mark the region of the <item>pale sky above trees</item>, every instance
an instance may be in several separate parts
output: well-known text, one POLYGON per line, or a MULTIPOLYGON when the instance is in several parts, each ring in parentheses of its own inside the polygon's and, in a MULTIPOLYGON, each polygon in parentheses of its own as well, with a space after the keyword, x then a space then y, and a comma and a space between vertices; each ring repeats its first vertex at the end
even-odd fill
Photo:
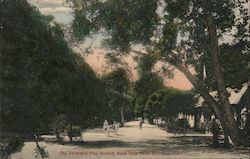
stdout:
MULTIPOLYGON (((42 14, 49 15, 53 15, 56 22, 62 24, 68 24, 72 21, 74 16, 70 7, 69 4, 65 3, 65 0, 28 0, 29 2, 39 8, 39 10, 42 14)), ((93 51, 94 53, 88 55, 84 55, 85 57, 86 62, 94 69, 96 73, 100 75, 101 74, 110 72, 113 68, 114 66, 107 64, 107 60, 103 57, 105 57, 105 51, 104 49, 100 47, 100 39, 97 38, 94 45, 93 46, 93 51)), ((174 78, 172 79, 164 78, 164 84, 168 86, 169 87, 173 87, 182 90, 188 90, 192 88, 191 84, 181 72, 175 69, 174 70, 174 78)), ((126 66, 130 72, 130 77, 134 80, 138 79, 137 78, 136 63, 131 56, 127 56, 122 59, 125 64, 126 62, 126 66)), ((155 71, 159 71, 163 63, 159 62, 158 62, 155 67, 155 71)), ((75 48, 74 50, 80 54, 84 54, 84 51, 80 48, 75 48)), ((87 44, 90 41, 86 41, 87 44)))

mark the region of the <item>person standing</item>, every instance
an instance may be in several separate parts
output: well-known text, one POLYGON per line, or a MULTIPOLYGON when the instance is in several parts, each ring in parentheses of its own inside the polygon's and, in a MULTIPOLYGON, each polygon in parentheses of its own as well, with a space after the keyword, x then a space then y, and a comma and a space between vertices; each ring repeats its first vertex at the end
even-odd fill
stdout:
POLYGON ((214 146, 218 146, 219 142, 218 143, 218 138, 220 130, 219 126, 216 120, 216 118, 212 118, 211 125, 211 129, 213 136, 213 144, 214 146))
POLYGON ((109 121, 105 120, 103 125, 103 129, 105 132, 108 128, 108 122, 109 121))
POLYGON ((140 119, 139 126, 139 130, 143 129, 142 128, 143 121, 141 120, 140 119))

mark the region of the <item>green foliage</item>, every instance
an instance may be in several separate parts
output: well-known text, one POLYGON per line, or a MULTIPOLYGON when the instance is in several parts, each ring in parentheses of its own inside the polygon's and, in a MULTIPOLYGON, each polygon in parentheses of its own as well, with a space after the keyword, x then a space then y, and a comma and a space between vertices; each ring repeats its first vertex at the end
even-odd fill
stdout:
POLYGON ((122 62, 120 58, 117 54, 109 53, 108 52, 105 56, 105 57, 108 61, 110 64, 122 64, 122 62))
MULTIPOLYGON (((220 46, 221 54, 220 58, 223 63, 224 74, 227 84, 233 86, 241 84, 250 76, 246 73, 249 69, 249 62, 242 62, 242 57, 249 59, 249 49, 246 49, 248 44, 248 17, 247 1, 242 0, 213 0, 209 1, 205 0, 165 0, 165 2, 153 0, 144 1, 140 0, 111 0, 103 1, 97 0, 91 1, 84 0, 72 1, 75 5, 76 16, 81 11, 86 18, 91 22, 92 30, 96 31, 103 30, 110 37, 106 46, 118 50, 128 51, 132 44, 142 43, 146 46, 152 47, 155 51, 160 52, 162 56, 168 59, 173 57, 168 53, 175 49, 177 58, 182 61, 187 65, 192 65, 196 70, 199 79, 202 80, 203 64, 208 65, 207 75, 210 76, 204 82, 211 91, 217 87, 213 80, 213 71, 209 68, 211 64, 211 55, 209 43, 209 37, 207 29, 206 18, 209 14, 212 16, 216 26, 219 39, 224 40, 226 34, 234 38, 231 45, 225 48, 224 43, 220 46), (157 11, 164 7, 164 13, 157 15, 157 11), (235 58, 229 59, 232 54, 228 52, 234 52, 235 58), (243 77, 236 81, 236 76, 243 77), (241 72, 239 75, 233 76, 237 72, 241 72), (155 41, 149 39, 157 39, 155 41), (241 66, 237 68, 237 64, 241 66)), ((177 61, 169 60, 173 64, 177 61)))
MULTIPOLYGON (((249 69, 249 62, 250 54, 246 52, 242 52, 242 50, 244 50, 245 45, 241 43, 233 45, 225 44, 221 46, 221 63, 224 77, 225 81, 227 87, 235 88, 241 88, 242 84, 248 81, 250 77, 249 69)), ((217 85, 214 79, 214 76, 213 65, 211 57, 207 56, 206 57, 206 58, 201 61, 206 65, 206 70, 207 76, 205 80, 205 83, 208 88, 212 90, 216 90, 217 89, 217 85)), ((198 78, 202 80, 203 78, 203 67, 197 67, 198 73, 199 71, 198 78)))
POLYGON ((178 115, 178 113, 191 114, 193 113, 194 101, 192 92, 186 91, 188 92, 184 91, 184 92, 173 89, 168 88, 164 88, 159 90, 155 92, 147 99, 146 104, 144 109, 146 113, 147 117, 151 118, 158 117, 162 116, 170 118, 176 115, 178 115))
POLYGON ((166 66, 162 66, 161 70, 162 69, 163 76, 164 75, 169 78, 172 79, 174 78, 174 74, 172 70, 170 69, 168 69, 170 68, 166 66))
POLYGON ((150 73, 146 74, 137 81, 135 83, 134 90, 135 106, 134 110, 136 115, 141 116, 143 115, 145 105, 148 98, 151 94, 160 89, 163 88, 163 82, 162 78, 157 75, 158 74, 153 73, 150 73))
POLYGON ((109 74, 103 77, 103 80, 107 88, 112 89, 115 91, 116 91, 122 94, 123 93, 128 91, 129 87, 129 81, 128 76, 125 69, 121 68, 118 68, 109 74))
POLYGON ((157 57, 153 54, 143 55, 138 61, 138 64, 139 80, 136 81, 134 85, 134 91, 133 89, 134 99, 134 111, 137 116, 143 116, 144 112, 144 108, 147 100, 150 95, 159 89, 163 88, 163 80, 160 76, 155 73, 151 72, 153 71, 153 68, 157 60, 157 57))
POLYGON ((166 23, 165 28, 170 31, 165 35, 165 30, 163 30, 163 36, 160 41, 160 48, 163 54, 172 49, 178 51, 179 56, 186 64, 190 64, 194 66, 198 75, 199 80, 203 80, 203 66, 206 66, 207 79, 203 82, 209 90, 216 90, 217 86, 214 75, 213 68, 213 62, 211 58, 211 52, 209 42, 209 38, 207 30, 206 18, 208 15, 212 15, 214 21, 217 29, 217 34, 220 41, 221 39, 220 50, 221 54, 219 58, 221 62, 223 73, 227 86, 234 87, 239 87, 249 79, 249 68, 247 60, 249 57, 249 51, 247 51, 246 35, 247 33, 247 25, 246 21, 247 17, 247 8, 243 6, 248 4, 244 1, 234 1, 224 0, 218 1, 214 0, 210 1, 180 0, 166 0, 167 5, 165 10, 168 14, 165 15, 166 23), (170 41, 177 37, 178 33, 180 35, 179 42, 175 41, 172 45, 170 41), (227 39, 234 39, 231 44, 227 44, 227 39), (236 34, 232 32, 233 28, 237 28, 236 34), (183 52, 186 54, 184 59, 183 52))
POLYGON ((12 136, 9 140, 8 142, 8 146, 11 148, 11 152, 13 153, 17 151, 20 151, 21 149, 24 145, 23 140, 20 138, 16 136, 12 136))
POLYGON ((194 108, 196 101, 194 98, 194 92, 190 91, 180 91, 179 93, 172 97, 167 106, 167 109, 165 110, 167 115, 174 115, 179 113, 190 114, 194 114, 194 108))
POLYGON ((209 1, 203 0, 199 1, 193 0, 165 0, 167 4, 166 6, 166 10, 169 14, 165 17, 172 18, 178 18, 182 20, 187 20, 197 18, 197 21, 205 16, 209 14, 212 14, 216 20, 216 24, 220 29, 224 29, 232 26, 233 25, 233 21, 234 15, 232 9, 235 5, 236 4, 232 1, 228 0, 223 0, 219 1, 213 0, 209 1))
POLYGON ((84 37, 89 34, 91 30, 91 26, 90 22, 81 12, 77 11, 75 11, 75 19, 72 26, 73 28, 73 32, 75 37, 79 40, 83 40, 84 37))
MULTIPOLYGON (((201 84, 206 84, 208 91, 213 90, 218 90, 216 82, 221 81, 221 92, 227 91, 223 89, 224 77, 228 78, 226 83, 231 86, 241 84, 249 79, 249 62, 245 60, 241 61, 242 57, 249 59, 249 23, 248 8, 243 6, 248 6, 248 1, 242 0, 174 0, 157 1, 143 0, 111 0, 101 1, 95 0, 94 2, 100 2, 98 7, 93 10, 90 15, 95 15, 92 21, 94 24, 98 18, 98 28, 104 28, 104 31, 111 37, 108 41, 108 46, 124 52, 129 52, 129 48, 135 43, 142 43, 160 53, 163 59, 180 69, 180 71, 184 72, 201 94, 208 94, 201 84), (238 55, 233 61, 230 54, 226 55, 230 51, 223 46, 226 42, 223 38, 229 39, 228 36, 234 38, 232 44, 229 48, 238 55), (208 66, 207 78, 205 82, 202 77, 204 64, 208 66), (189 67, 195 68, 198 78, 196 83, 196 78, 192 76, 188 70, 189 67), (156 12, 158 5, 164 8, 164 15, 157 15, 156 12), (210 36, 213 34, 209 30, 208 25, 209 21, 212 22, 209 26, 214 26, 211 28, 216 28, 216 35, 210 36), (213 57, 221 61, 226 60, 232 60, 221 62, 222 67, 214 61, 211 60, 212 55, 217 55, 213 57), (220 74, 222 69, 224 75, 216 75, 210 68, 214 64, 213 70, 217 69, 220 74), (240 79, 235 80, 239 75, 240 79), (237 9, 240 15, 237 15, 237 9), (234 76, 235 72, 238 75, 234 76), (217 43, 217 36, 219 40, 217 43), (231 61, 233 65, 231 68, 231 61), (210 51, 217 50, 213 52, 210 51)), ((141 115, 147 98, 151 94, 156 90, 152 91, 150 81, 148 77, 142 77, 137 82, 135 88, 135 111, 141 115)), ((227 123, 226 121, 226 126, 231 127, 229 131, 233 140, 239 137, 233 137, 235 133, 230 133, 235 131, 233 127, 233 122, 227 123)), ((228 107, 222 96, 220 101, 215 104, 208 102, 218 108, 223 102, 222 107, 228 107)), ((92 5, 92 3, 86 3, 86 7, 82 7, 84 10, 92 5)), ((227 119, 230 115, 231 119, 226 120, 234 121, 228 110, 224 112, 228 112, 227 119)), ((84 5, 87 0, 83 0, 81 4, 84 5)))
POLYGON ((157 61, 157 58, 155 56, 148 54, 149 55, 145 55, 141 57, 138 63, 138 71, 140 76, 144 76, 146 74, 151 73, 154 66, 157 61))
POLYGON ((163 36, 160 39, 159 44, 158 42, 157 47, 160 51, 161 49, 164 55, 166 50, 168 51, 174 49, 176 47, 177 37, 178 32, 177 31, 177 25, 172 22, 174 21, 170 20, 166 20, 166 23, 163 28, 162 32, 163 36))
POLYGON ((146 113, 148 117, 152 118, 162 116, 164 116, 166 111, 165 112, 166 106, 169 102, 170 99, 177 94, 177 91, 172 89, 168 89, 164 88, 166 89, 161 89, 157 91, 151 95, 150 96, 147 100, 146 103, 144 110, 146 113))
MULTIPOLYGON (((157 23, 158 19, 156 12, 158 0, 122 0, 111 0, 103 1, 95 0, 90 2, 86 0, 76 1, 75 0, 71 2, 73 2, 75 6, 75 12, 77 17, 79 12, 86 17, 81 19, 89 19, 93 27, 92 28, 93 30, 100 29, 105 29, 111 36, 111 38, 107 40, 108 46, 123 51, 128 51, 131 42, 138 42, 147 43, 149 42, 157 23)), ((84 25, 78 29, 86 30, 86 25, 84 25)), ((76 18, 74 23, 80 23, 78 18, 76 18)))
POLYGON ((5 136, 1 135, 0 144, 0 155, 1 159, 8 159, 12 152, 13 153, 14 153, 21 150, 24 145, 24 142, 20 137, 16 136, 5 136))
POLYGON ((65 115, 61 114, 62 115, 59 115, 53 119, 51 125, 50 123, 50 128, 56 130, 60 131, 59 132, 64 130, 66 125, 67 125, 66 122, 65 115))
POLYGON ((116 69, 110 73, 102 77, 102 80, 107 90, 108 102, 109 107, 107 114, 106 119, 113 121, 114 119, 119 120, 121 119, 120 114, 121 107, 123 107, 125 112, 125 116, 132 113, 131 110, 130 106, 131 106, 129 99, 127 97, 130 87, 130 83, 126 70, 122 68, 118 68, 116 69))
POLYGON ((82 58, 74 53, 69 48, 64 40, 64 35, 58 24, 50 25, 50 18, 42 16, 34 7, 32 7, 24 0, 16 1, 13 0, 1 2, 1 8, 0 12, 1 16, 0 46, 1 70, 0 90, 2 102, 1 105, 1 119, 3 130, 8 131, 28 132, 45 131, 50 130, 50 124, 52 121, 56 122, 58 115, 63 114, 67 123, 87 125, 91 123, 85 121, 101 120, 102 116, 100 110, 104 109, 105 90, 101 82, 96 76, 89 66, 84 62, 82 58))
POLYGON ((71 131, 69 126, 67 126, 66 129, 67 133, 68 131, 68 136, 75 137, 81 136, 82 129, 80 128, 82 127, 76 126, 72 126, 72 130, 71 131))

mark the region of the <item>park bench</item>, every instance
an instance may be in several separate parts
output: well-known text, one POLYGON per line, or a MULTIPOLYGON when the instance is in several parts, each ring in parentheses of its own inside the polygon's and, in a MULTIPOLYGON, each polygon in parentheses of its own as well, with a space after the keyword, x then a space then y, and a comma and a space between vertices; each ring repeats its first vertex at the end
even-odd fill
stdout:
POLYGON ((72 132, 68 131, 67 133, 70 138, 71 135, 73 142, 74 140, 78 141, 82 141, 82 137, 81 130, 80 128, 74 128, 70 131, 72 132))
POLYGON ((47 152, 45 148, 47 147, 45 142, 42 140, 41 140, 41 138, 38 138, 36 134, 34 134, 34 139, 36 144, 36 148, 34 150, 33 156, 36 158, 49 158, 50 156, 48 152, 47 152), (40 140, 42 141, 38 141, 40 140))

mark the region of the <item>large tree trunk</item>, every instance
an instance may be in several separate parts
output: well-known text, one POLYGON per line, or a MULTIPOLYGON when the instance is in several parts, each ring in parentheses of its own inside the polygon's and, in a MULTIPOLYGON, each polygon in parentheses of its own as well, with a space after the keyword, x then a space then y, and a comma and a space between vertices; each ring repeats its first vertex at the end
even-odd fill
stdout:
POLYGON ((211 54, 213 59, 213 63, 214 75, 217 83, 218 89, 218 91, 219 101, 223 111, 224 111, 225 116, 224 116, 226 124, 229 129, 230 136, 235 145, 240 143, 239 129, 236 122, 234 118, 234 114, 232 110, 231 105, 228 98, 228 93, 227 93, 225 84, 222 72, 222 67, 221 67, 219 55, 220 55, 220 50, 218 42, 217 32, 216 31, 216 27, 214 23, 213 18, 211 15, 207 15, 206 18, 206 22, 208 29, 209 34, 209 38, 211 54))
POLYGON ((177 69, 184 73, 184 74, 192 84, 195 88, 197 90, 207 103, 209 103, 208 105, 214 112, 221 123, 223 129, 224 135, 225 136, 224 141, 226 145, 229 143, 228 136, 228 130, 227 125, 224 119, 223 113, 220 111, 219 106, 219 105, 215 100, 209 93, 209 92, 197 79, 188 69, 182 62, 177 59, 173 60, 176 62, 172 63, 177 69))
MULTIPOLYGON (((224 134, 224 142, 227 146, 229 142, 228 135, 229 137, 229 131, 226 124, 225 119, 223 116, 224 113, 221 112, 219 103, 215 101, 215 100, 209 93, 209 92, 198 80, 189 70, 185 64, 179 59, 175 53, 171 52, 167 57, 163 58, 160 59, 171 64, 177 68, 177 69, 183 73, 192 84, 196 90, 196 91, 200 93, 200 94, 208 104, 208 105, 213 111, 219 120, 221 124, 224 134)), ((131 50, 135 53, 141 55, 145 55, 145 54, 139 51, 133 50, 131 50)), ((234 143, 238 144, 238 139, 234 137, 232 138, 233 142, 234 143)))
MULTIPOLYGON (((209 91, 205 88, 203 84, 199 82, 197 78, 192 74, 184 63, 178 58, 176 54, 172 52, 166 57, 161 59, 171 64, 177 68, 177 69, 183 73, 192 84, 196 90, 196 91, 200 93, 200 94, 208 104, 208 105, 213 111, 220 122, 224 133, 224 141, 225 145, 228 145, 229 141, 228 136, 230 136, 232 140, 233 144, 237 145, 240 144, 240 137, 238 132, 237 134, 237 127, 234 123, 235 121, 230 112, 230 105, 229 107, 227 106, 226 110, 220 110, 222 105, 222 109, 225 105, 223 105, 216 101, 215 100, 209 93, 209 91)), ((139 51, 132 50, 133 52, 138 54, 141 55, 145 55, 139 51)), ((222 79, 223 81, 223 78, 219 79, 221 80, 222 79)), ((228 98, 227 95, 226 98, 228 98)))

